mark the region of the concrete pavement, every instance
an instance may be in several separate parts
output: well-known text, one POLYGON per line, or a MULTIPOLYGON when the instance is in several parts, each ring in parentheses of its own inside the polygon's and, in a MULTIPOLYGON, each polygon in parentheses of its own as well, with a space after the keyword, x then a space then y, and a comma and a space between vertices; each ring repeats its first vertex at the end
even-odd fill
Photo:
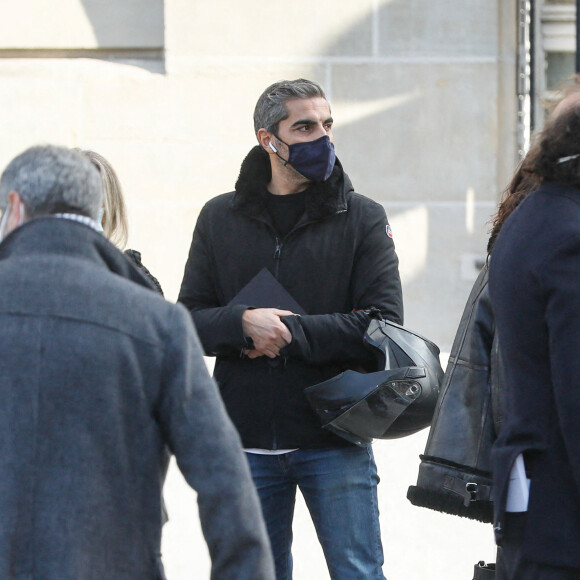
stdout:
MULTIPOLYGON (((381 479, 379 486, 379 501, 381 532, 385 557, 384 574, 388 580, 472 580, 474 564, 481 560, 495 562, 495 547, 493 539, 492 526, 414 506, 406 498, 407 487, 416 483, 420 455, 424 450, 428 433, 427 428, 419 433, 399 440, 376 441, 373 445, 379 475, 381 479)), ((168 580, 197 580, 209 578, 210 561, 198 520, 195 493, 187 486, 172 459, 165 488, 165 497, 170 519, 164 528, 163 541, 163 556, 168 580)), ((330 580, 324 558, 302 496, 298 493, 293 532, 294 580, 330 580)), ((440 358, 445 367, 446 355, 440 358)))
MULTIPOLYGON (((387 580, 472 580, 473 565, 479 560, 495 561, 495 550, 491 525, 472 521, 413 506, 406 499, 407 488, 416 482, 420 454, 424 449, 427 435, 425 431, 401 440, 375 442, 374 449, 381 482, 379 486, 379 500, 382 538, 385 555, 384 572, 387 580)), ((164 559, 168 580, 195 580, 209 578, 209 556, 200 530, 194 492, 187 486, 172 460, 165 491, 170 520, 164 528, 163 545, 164 559)), ((294 580, 328 580, 329 576, 316 535, 302 497, 298 494, 294 526, 294 580)))

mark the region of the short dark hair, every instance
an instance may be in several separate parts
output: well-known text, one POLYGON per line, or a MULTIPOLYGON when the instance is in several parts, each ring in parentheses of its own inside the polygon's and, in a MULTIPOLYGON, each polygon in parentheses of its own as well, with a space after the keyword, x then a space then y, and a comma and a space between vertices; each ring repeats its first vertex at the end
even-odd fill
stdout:
POLYGON ((327 100, 325 93, 321 86, 316 82, 300 78, 295 80, 285 80, 279 81, 269 86, 258 99, 254 112, 254 128, 256 135, 261 127, 272 133, 277 133, 279 122, 287 118, 289 114, 284 104, 290 100, 299 98, 304 99, 319 97, 323 98, 327 100))

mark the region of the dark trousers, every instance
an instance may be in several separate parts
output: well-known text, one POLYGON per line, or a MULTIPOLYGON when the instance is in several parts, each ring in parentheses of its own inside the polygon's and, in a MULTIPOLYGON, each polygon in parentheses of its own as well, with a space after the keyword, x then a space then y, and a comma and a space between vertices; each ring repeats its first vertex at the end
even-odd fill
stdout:
POLYGON ((506 514, 504 539, 501 548, 497 551, 496 574, 496 580, 580 580, 580 570, 553 566, 534 562, 523 557, 522 550, 526 520, 526 513, 518 513, 506 514))

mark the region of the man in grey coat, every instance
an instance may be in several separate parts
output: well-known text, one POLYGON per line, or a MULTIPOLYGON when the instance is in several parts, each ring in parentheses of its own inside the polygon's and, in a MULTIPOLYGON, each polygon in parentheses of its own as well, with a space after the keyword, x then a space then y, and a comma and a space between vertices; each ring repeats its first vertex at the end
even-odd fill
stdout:
POLYGON ((170 450, 188 483, 197 491, 201 523, 212 561, 212 580, 273 580, 274 570, 261 512, 237 434, 224 409, 214 382, 208 375, 190 316, 182 306, 168 303, 149 289, 138 271, 96 229, 95 219, 102 204, 101 179, 89 160, 75 152, 53 145, 29 149, 9 163, 0 180, 0 208, 4 209, 0 229, 0 321, 0 573, 2 580, 157 580, 165 578, 160 557, 162 517, 161 496, 170 450))

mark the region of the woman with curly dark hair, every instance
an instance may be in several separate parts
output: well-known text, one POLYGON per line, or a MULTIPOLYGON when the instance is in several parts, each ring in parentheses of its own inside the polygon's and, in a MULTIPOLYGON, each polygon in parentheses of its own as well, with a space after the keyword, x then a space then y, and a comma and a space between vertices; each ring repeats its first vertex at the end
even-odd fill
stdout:
MULTIPOLYGON (((502 385, 499 360, 499 343, 495 328, 495 318, 491 307, 488 284, 489 258, 474 285, 469 297, 455 337, 425 452, 421 459, 417 484, 409 488, 408 497, 412 504, 485 522, 493 522, 493 496, 491 450, 503 422, 502 385)), ((506 221, 521 203, 540 185, 542 178, 538 172, 541 150, 540 141, 536 140, 518 167, 512 179, 502 195, 497 212, 492 219, 492 227, 488 244, 488 259, 491 255, 499 234, 506 221)), ((556 118, 580 102, 580 77, 575 77, 572 83, 562 90, 561 97, 552 107, 552 119, 556 118)), ((476 565, 475 578, 493 578, 493 566, 476 565)))
POLYGON ((568 580, 580 578, 580 405, 580 230, 580 102, 576 101, 548 121, 537 143, 534 161, 526 170, 539 184, 504 225, 493 249, 489 278, 490 293, 501 347, 504 382, 504 419, 492 456, 495 489, 494 528, 501 551, 498 557, 497 576, 499 580, 529 579, 568 580))

